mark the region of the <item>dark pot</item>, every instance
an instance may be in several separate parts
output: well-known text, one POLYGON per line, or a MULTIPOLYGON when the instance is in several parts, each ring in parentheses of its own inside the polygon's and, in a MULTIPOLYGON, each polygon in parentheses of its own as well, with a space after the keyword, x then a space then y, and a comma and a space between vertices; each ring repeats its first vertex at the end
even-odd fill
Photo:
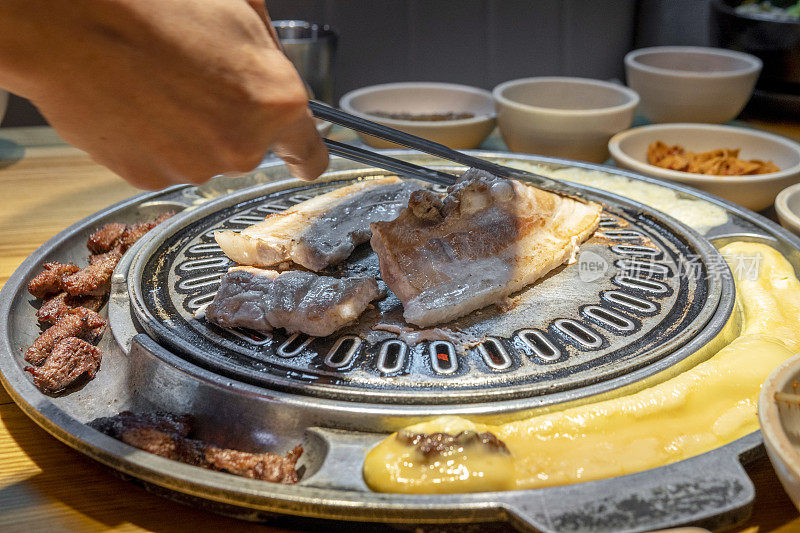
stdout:
MULTIPOLYGON (((765 15, 743 15, 735 12, 735 7, 741 4, 741 0, 711 0, 711 10, 710 25, 711 41, 714 46, 747 52, 760 58, 763 63, 763 68, 757 87, 763 91, 795 95, 800 95, 800 20, 778 20, 765 15)), ((794 0, 784 2, 773 0, 773 5, 792 5, 794 0)))

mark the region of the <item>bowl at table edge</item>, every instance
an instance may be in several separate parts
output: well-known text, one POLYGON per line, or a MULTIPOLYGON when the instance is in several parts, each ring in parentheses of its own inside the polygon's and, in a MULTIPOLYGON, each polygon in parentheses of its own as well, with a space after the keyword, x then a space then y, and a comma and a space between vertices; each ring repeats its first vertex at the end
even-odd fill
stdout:
MULTIPOLYGON (((479 147, 495 127, 496 115, 491 93, 482 89, 464 85, 433 82, 400 82, 363 87, 346 93, 340 100, 340 108, 345 112, 457 149, 471 149, 479 147), (401 120, 371 114, 376 111, 386 113, 428 114, 435 113, 473 113, 473 117, 464 119, 433 121, 401 120)), ((371 136, 358 133, 365 143, 376 148, 397 148, 396 144, 371 136)))
POLYGON ((800 236, 800 182, 782 190, 778 195, 775 201, 775 207, 778 218, 782 226, 787 229, 800 236))
POLYGON ((611 138, 608 145, 609 151, 617 166, 653 177, 686 184, 716 195, 752 210, 759 211, 772 205, 781 190, 800 181, 800 145, 784 137, 752 129, 720 125, 683 123, 671 124, 657 124, 633 128, 620 133, 611 138), (686 151, 701 152, 720 148, 741 149, 739 156, 743 159, 753 159, 770 160, 779 167, 780 171, 766 174, 739 176, 717 176, 691 173, 661 168, 647 163, 647 148, 656 140, 671 145, 681 145, 686 151))
POLYGON ((766 449, 778 477, 795 506, 800 510, 800 405, 792 404, 776 400, 775 393, 779 391, 797 394, 800 393, 800 353, 785 361, 774 370, 763 384, 759 397, 758 416, 766 449))

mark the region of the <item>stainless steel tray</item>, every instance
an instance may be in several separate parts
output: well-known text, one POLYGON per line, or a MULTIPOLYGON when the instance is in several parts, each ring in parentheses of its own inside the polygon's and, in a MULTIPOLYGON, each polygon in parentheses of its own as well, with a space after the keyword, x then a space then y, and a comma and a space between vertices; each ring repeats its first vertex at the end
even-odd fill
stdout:
MULTIPOLYGON (((718 527, 741 520, 748 514, 755 493, 740 463, 760 451, 761 437, 757 432, 701 456, 645 472, 599 481, 538 490, 446 495, 379 494, 369 491, 360 475, 365 452, 384 436, 374 430, 394 428, 418 417, 413 406, 362 405, 349 410, 347 400, 295 394, 290 390, 269 390, 261 383, 239 381, 189 359, 184 352, 145 333, 130 306, 128 270, 136 258, 151 251, 172 227, 187 223, 218 197, 241 189, 273 183, 294 184, 281 164, 268 164, 246 178, 217 179, 202 187, 180 186, 157 193, 142 194, 95 214, 56 235, 26 260, 11 277, 0 294, 0 370, 5 388, 26 414, 61 441, 120 472, 157 487, 224 506, 243 515, 259 511, 335 519, 405 523, 458 523, 506 520, 520 528, 545 531, 638 531, 683 524, 718 527), (96 379, 66 396, 48 397, 36 390, 22 369, 20 350, 38 335, 31 299, 24 286, 45 260, 80 260, 85 257, 85 239, 94 228, 108 221, 133 221, 176 208, 193 210, 138 244, 123 259, 116 272, 108 310, 113 332, 103 338, 104 360, 96 379), (199 417, 200 435, 222 445, 281 451, 302 440, 306 451, 301 463, 305 475, 297 486, 276 485, 198 469, 136 450, 86 427, 86 421, 126 409, 139 410, 156 408, 191 412, 199 417)), ((604 171, 662 185, 689 197, 702 199, 726 208, 729 222, 706 233, 709 239, 753 239, 778 247, 798 269, 800 262, 800 240, 771 222, 737 206, 687 187, 663 183, 607 167, 539 157, 483 152, 479 154, 501 163, 520 161, 604 171)), ((330 168, 336 177, 365 174, 361 167, 336 158, 330 168)), ((426 166, 438 163, 432 158, 403 150, 387 152, 426 166)), ((457 406, 461 414, 496 414, 480 403, 457 406)), ((506 417, 516 417, 535 404, 506 408, 506 417)), ((633 371, 619 386, 653 372, 633 371)), ((587 395, 557 397, 558 402, 583 400, 587 395)), ((720 294, 720 306, 731 305, 729 294, 720 294)), ((666 356, 656 362, 666 368, 675 363, 666 356)), ((710 315, 704 327, 720 319, 710 315)))

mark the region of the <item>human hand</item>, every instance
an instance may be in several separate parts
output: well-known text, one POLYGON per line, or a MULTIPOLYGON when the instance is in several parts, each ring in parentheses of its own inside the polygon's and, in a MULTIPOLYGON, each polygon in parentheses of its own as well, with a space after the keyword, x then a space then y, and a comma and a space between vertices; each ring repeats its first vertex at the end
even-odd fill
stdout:
POLYGON ((327 168, 328 156, 308 110, 306 89, 290 61, 282 54, 262 2, 249 0, 75 0, 71 2, 52 2, 41 0, 10 0, 0 11, 0 18, 14 25, 12 35, 0 24, 0 84, 31 100, 66 141, 88 152, 93 158, 137 186, 151 190, 181 182, 201 183, 222 172, 253 170, 270 148, 285 161, 294 175, 312 180, 327 168))

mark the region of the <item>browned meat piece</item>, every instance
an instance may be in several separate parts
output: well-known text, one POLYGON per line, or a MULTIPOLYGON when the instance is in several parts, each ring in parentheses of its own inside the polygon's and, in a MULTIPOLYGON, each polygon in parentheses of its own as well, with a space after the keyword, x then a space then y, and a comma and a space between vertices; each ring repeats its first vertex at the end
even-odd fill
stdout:
POLYGON ((148 415, 138 415, 128 412, 124 412, 114 417, 98 419, 89 424, 94 428, 132 446, 166 458, 205 468, 250 478, 273 482, 292 484, 298 481, 295 465, 303 451, 302 446, 297 446, 285 456, 269 453, 257 454, 228 449, 219 448, 199 440, 185 438, 190 430, 190 418, 186 415, 179 417, 170 414, 148 415))
POLYGON ((119 251, 124 252, 148 231, 169 218, 175 214, 172 212, 168 212, 151 221, 129 225, 121 223, 108 223, 91 234, 87 243, 87 248, 95 255, 109 252, 116 249, 119 251))
POLYGON ((256 454, 209 446, 204 449, 205 459, 211 469, 221 471, 248 478, 290 484, 297 483, 298 477, 295 468, 296 463, 303 451, 302 446, 298 445, 285 456, 268 453, 256 454))
POLYGON ((24 359, 34 365, 41 365, 60 341, 69 337, 76 337, 91 342, 96 342, 102 335, 106 323, 96 312, 80 307, 64 313, 61 317, 57 319, 55 324, 43 332, 25 352, 24 359))
POLYGON ((104 296, 70 296, 67 292, 63 292, 44 300, 37 313, 38 321, 54 323, 67 312, 78 307, 83 307, 95 312, 101 308, 104 300, 104 296))
POLYGON ((114 250, 105 254, 90 257, 90 265, 64 279, 64 285, 67 292, 72 296, 103 295, 109 291, 113 272, 122 255, 119 251, 114 250))
POLYGON ((49 295, 58 293, 64 290, 63 278, 77 272, 81 269, 77 266, 72 264, 64 264, 56 262, 48 262, 43 265, 43 270, 28 283, 28 290, 34 297, 42 299, 49 295))
POLYGON ((509 454, 506 444, 491 432, 478 433, 474 431, 463 431, 455 435, 447 433, 434 433, 428 434, 416 433, 406 430, 402 430, 397 433, 397 439, 406 444, 415 447, 425 457, 444 454, 454 447, 464 447, 472 445, 479 445, 485 447, 489 450, 498 453, 509 454))
POLYGON ((149 231, 175 214, 170 212, 171 213, 166 213, 149 222, 138 223, 128 226, 118 241, 122 252, 125 252, 143 236, 149 231))
POLYGON ((123 252, 132 246, 137 241, 149 231, 157 225, 155 222, 144 222, 142 223, 138 223, 128 226, 120 238, 119 243, 123 252))
POLYGON ((150 428, 170 434, 184 437, 188 436, 192 428, 193 420, 191 416, 187 414, 180 415, 164 412, 142 414, 124 411, 114 416, 95 419, 89 425, 99 431, 116 439, 120 439, 123 432, 138 428, 150 428))
POLYGON ((118 246, 118 242, 128 226, 123 223, 115 223, 107 224, 93 232, 90 236, 87 243, 87 247, 92 254, 102 254, 110 251, 118 246))
POLYGON ((42 392, 55 393, 63 390, 85 374, 93 378, 100 365, 102 354, 99 348, 79 338, 73 337, 68 337, 59 341, 54 347, 42 366, 36 367, 28 367, 24 369, 32 374, 34 383, 42 392))

